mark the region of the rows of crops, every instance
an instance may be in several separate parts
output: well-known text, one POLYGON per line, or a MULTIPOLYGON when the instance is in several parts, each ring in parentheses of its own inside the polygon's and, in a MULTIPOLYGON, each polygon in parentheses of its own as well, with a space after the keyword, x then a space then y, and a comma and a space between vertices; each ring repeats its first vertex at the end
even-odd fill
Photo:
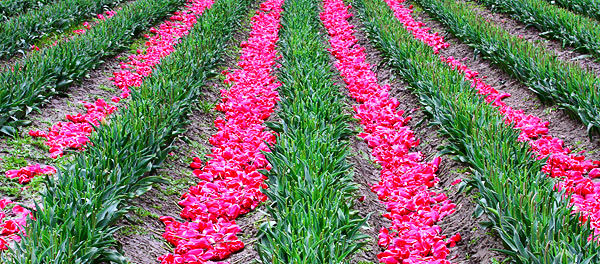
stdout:
POLYGON ((600 161, 595 160, 600 128, 600 80, 594 70, 556 56, 561 52, 579 52, 590 58, 600 55, 598 5, 595 1, 487 0, 472 2, 461 0, 149 0, 118 1, 60 0, 50 1, 0 0, 0 170, 5 176, 0 181, 0 262, 10 264, 75 263, 222 263, 436 263, 600 263, 600 161), (561 50, 516 36, 510 25, 531 26, 536 34, 562 45, 561 50), (514 21, 497 25, 474 12, 508 13, 514 21), (517 85, 521 92, 513 96, 497 84, 517 85), (469 57, 478 63, 470 68, 469 57))

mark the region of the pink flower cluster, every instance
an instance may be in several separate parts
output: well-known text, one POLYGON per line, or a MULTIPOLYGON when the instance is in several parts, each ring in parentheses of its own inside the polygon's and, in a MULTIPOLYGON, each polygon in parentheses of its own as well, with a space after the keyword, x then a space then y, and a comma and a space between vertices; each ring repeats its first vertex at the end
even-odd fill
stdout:
MULTIPOLYGON (((153 37, 145 36, 149 40, 145 43, 147 47, 145 51, 138 50, 138 54, 129 56, 129 62, 121 64, 121 68, 130 70, 124 70, 114 73, 114 84, 122 90, 120 97, 114 97, 110 100, 116 103, 129 96, 130 87, 139 87, 143 79, 151 74, 152 70, 162 59, 174 51, 174 47, 180 38, 186 35, 196 22, 196 15, 200 14, 213 3, 212 0, 197 0, 190 3, 184 11, 176 12, 171 18, 160 25, 158 29, 152 28, 153 37)), ((93 131, 93 126, 99 126, 109 115, 117 110, 116 106, 111 105, 102 99, 98 99, 94 104, 83 102, 87 110, 86 114, 65 115, 70 122, 59 122, 51 127, 47 133, 39 130, 28 132, 32 137, 43 137, 47 140, 46 145, 50 146, 51 157, 56 158, 63 155, 65 149, 69 148, 83 150, 89 141, 89 137, 93 131)), ((115 13, 107 10, 106 17, 111 18, 115 13)), ((105 20, 105 16, 99 15, 99 20, 105 20)))
POLYGON ((50 154, 53 159, 63 155, 66 148, 70 148, 79 150, 83 150, 89 141, 89 136, 93 130, 93 126, 99 126, 109 114, 113 113, 117 108, 109 104, 102 99, 98 99, 95 103, 82 102, 88 111, 84 114, 78 113, 75 115, 66 114, 66 118, 71 122, 58 122, 50 128, 48 132, 44 132, 40 130, 32 130, 28 133, 33 137, 42 137, 46 139, 46 143, 50 148, 50 154))
POLYGON ((443 36, 440 36, 438 32, 434 33, 429 33, 430 27, 425 28, 425 23, 418 21, 414 20, 411 15, 413 6, 411 4, 407 9, 402 3, 406 0, 384 0, 392 10, 394 14, 399 20, 403 22, 405 28, 411 32, 415 38, 420 40, 432 47, 435 53, 438 54, 440 50, 449 47, 449 43, 445 43, 443 36))
MULTIPOLYGON (((600 182, 593 182, 592 178, 600 177, 599 161, 586 160, 581 154, 573 154, 569 148, 565 147, 563 141, 548 135, 548 122, 544 122, 538 117, 530 115, 525 115, 523 110, 515 110, 505 104, 501 100, 511 95, 507 93, 500 93, 492 87, 486 84, 482 78, 478 77, 479 73, 471 70, 456 59, 452 57, 447 58, 441 57, 442 61, 449 64, 453 68, 465 74, 465 79, 472 81, 472 85, 480 95, 486 95, 485 100, 498 108, 503 115, 506 123, 511 124, 521 132, 519 140, 529 143, 537 159, 549 158, 542 171, 552 177, 560 179, 557 185, 558 190, 566 189, 567 194, 572 194, 571 202, 582 215, 582 221, 589 220, 596 231, 596 235, 600 235, 600 182)), ((406 29, 412 31, 414 35, 437 51, 442 44, 438 43, 432 43, 429 39, 436 38, 438 34, 428 33, 428 29, 418 30, 419 34, 414 33, 416 29, 414 27, 415 21, 410 14, 412 10, 401 5, 404 0, 385 0, 395 13, 397 18, 404 24, 406 29)), ((446 42, 445 48, 449 46, 446 42)))
MULTIPOLYGON (((84 28, 83 29, 75 30, 72 32, 78 35, 80 35, 84 34, 89 30, 95 25, 109 18, 111 18, 118 12, 111 10, 109 10, 104 13, 106 16, 102 14, 98 14, 97 16, 97 20, 90 23, 91 22, 85 22, 82 24, 84 28)), ((117 9, 121 11, 122 8, 117 9)))
POLYGON ((7 199, 0 199, 0 251, 7 250, 11 241, 19 242, 22 238, 18 235, 25 235, 23 227, 26 225, 27 219, 28 217, 33 219, 31 212, 19 205, 14 205, 10 211, 8 209, 14 202, 7 199))
MULTIPOLYGON (((324 11, 320 16, 330 36, 331 53, 338 60, 335 64, 348 88, 350 95, 361 104, 353 107, 365 132, 358 135, 366 140, 377 163, 382 166, 380 182, 370 187, 386 205, 388 213, 382 215, 392 221, 392 227, 380 229, 379 244, 386 250, 378 255, 379 262, 388 264, 403 263, 451 263, 446 259, 449 252, 448 246, 452 246, 461 239, 459 233, 447 240, 441 233, 441 228, 435 224, 445 216, 454 212, 455 205, 442 193, 436 193, 430 189, 439 181, 435 175, 441 158, 436 158, 430 163, 424 162, 421 152, 409 152, 410 148, 419 144, 412 131, 406 125, 411 117, 401 117, 405 112, 396 110, 399 104, 397 100, 389 97, 389 86, 378 86, 376 74, 370 70, 371 66, 366 61, 365 49, 359 45, 354 33, 354 26, 350 25, 347 20, 351 15, 342 0, 324 0, 324 11)), ((440 38, 431 38, 433 44, 442 46, 440 38)))
POLYGON ((58 171, 52 166, 43 166, 43 167, 39 164, 35 164, 22 168, 18 170, 10 170, 5 172, 6 176, 11 179, 17 178, 20 184, 25 184, 30 182, 35 176, 47 174, 54 174, 58 171))
MULTIPOLYGON (((15 203, 7 199, 0 199, 0 251, 8 249, 8 246, 11 241, 19 242, 21 238, 19 235, 25 235, 24 231, 24 227, 26 224, 28 215, 33 219, 31 212, 25 209, 19 205, 15 205, 10 212, 5 210, 7 206, 15 203)), ((16 170, 10 170, 5 172, 6 176, 11 179, 18 179, 20 184, 25 184, 30 182, 35 177, 39 175, 44 175, 53 174, 58 171, 52 166, 43 166, 39 164, 35 164, 16 170)), ((28 188, 27 186, 22 189, 28 188)))
POLYGON ((211 158, 201 170, 201 161, 197 157, 190 166, 196 169, 192 172, 202 181, 185 193, 179 203, 183 208, 180 216, 190 222, 179 223, 172 217, 161 217, 167 228, 163 237, 176 247, 173 253, 158 257, 162 264, 196 264, 222 260, 245 247, 236 235, 241 231, 235 222, 237 217, 250 211, 266 200, 266 196, 260 192, 260 188, 267 188, 263 181, 267 178, 257 171, 271 168, 261 151, 269 151, 267 144, 274 144, 276 135, 265 131, 264 121, 273 113, 278 97, 276 89, 280 84, 272 74, 277 57, 275 49, 278 37, 283 0, 268 0, 261 4, 260 9, 252 19, 252 27, 248 41, 241 43, 242 54, 238 63, 239 69, 224 73, 226 77, 225 84, 233 84, 229 90, 221 90, 222 101, 215 109, 225 112, 225 118, 217 118, 214 123, 218 130, 208 141, 213 145, 211 158))

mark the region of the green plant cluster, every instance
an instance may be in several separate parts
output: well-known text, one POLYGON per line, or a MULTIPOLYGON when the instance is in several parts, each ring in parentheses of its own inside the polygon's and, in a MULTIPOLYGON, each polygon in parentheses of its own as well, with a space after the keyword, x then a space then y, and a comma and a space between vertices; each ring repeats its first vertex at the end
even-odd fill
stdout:
POLYGON ((11 18, 0 24, 0 59, 5 59, 10 57, 19 52, 23 52, 30 49, 35 40, 39 39, 52 32, 63 30, 94 16, 120 3, 122 0, 63 0, 51 5, 47 5, 39 9, 11 18))
POLYGON ((36 9, 44 6, 50 4, 57 2, 57 0, 0 0, 0 22, 6 21, 11 17, 24 14, 26 12, 30 9, 36 9))
POLYGON ((354 134, 347 125, 351 118, 343 111, 347 107, 337 85, 333 83, 329 55, 326 50, 323 34, 324 29, 318 19, 320 7, 312 0, 286 0, 282 17, 282 28, 280 34, 279 50, 282 56, 278 78, 283 84, 278 90, 280 98, 278 114, 280 121, 268 125, 278 133, 277 143, 271 147, 271 152, 265 154, 273 169, 265 173, 268 177, 268 189, 263 191, 272 203, 266 208, 273 221, 263 224, 260 229, 261 236, 257 248, 262 263, 348 263, 351 255, 364 245, 365 236, 359 232, 365 222, 352 207, 357 188, 348 161, 348 138, 354 134))
POLYGON ((61 43, 56 46, 47 48, 28 57, 21 63, 16 63, 14 69, 0 73, 0 134, 12 135, 16 134, 16 127, 26 125, 30 122, 25 119, 30 112, 35 110, 52 96, 64 92, 74 81, 78 81, 85 77, 87 72, 103 62, 103 58, 116 54, 120 50, 124 49, 133 41, 137 34, 148 28, 183 4, 185 0, 166 0, 162 1, 144 0, 139 0, 125 7, 109 20, 96 26, 86 34, 70 41, 61 43))
POLYGON ((596 0, 546 0, 551 3, 572 11, 589 17, 600 21, 600 1, 596 0))
POLYGON ((475 49, 476 53, 493 62, 534 91, 543 103, 554 103, 587 126, 587 130, 590 138, 594 132, 600 132, 600 79, 590 72, 570 63, 562 62, 542 48, 514 36, 502 29, 487 22, 483 18, 472 15, 471 7, 468 3, 445 0, 417 0, 423 7, 437 19, 447 26, 447 30, 464 42, 475 49))
POLYGON ((587 242, 592 233, 589 224, 579 224, 579 215, 571 213, 572 208, 561 192, 554 191, 555 181, 540 171, 545 160, 535 160, 527 143, 517 141, 519 133, 504 122, 498 111, 476 94, 475 90, 459 71, 454 70, 433 53, 433 49, 416 39, 397 19, 383 0, 356 0, 353 5, 359 9, 368 37, 376 48, 381 51, 387 62, 411 87, 434 125, 439 127, 439 133, 449 139, 440 154, 452 154, 458 160, 469 165, 472 173, 469 184, 479 190, 479 205, 488 216, 489 222, 483 222, 498 233, 505 246, 501 251, 510 256, 515 263, 570 263, 599 263, 599 244, 587 242))
POLYGON ((584 16, 579 15, 546 2, 546 0, 476 0, 489 7, 494 11, 511 14, 516 19, 527 25, 532 26, 543 32, 539 35, 546 38, 560 40, 564 46, 568 45, 573 47, 578 51, 586 52, 600 59, 600 25, 596 21, 584 16))
POLYGON ((106 121, 105 125, 96 128, 87 151, 78 155, 73 163, 60 169, 56 179, 47 178, 47 189, 41 194, 42 202, 36 205, 34 215, 37 220, 29 220, 26 229, 27 236, 8 253, 3 254, 1 264, 128 263, 119 250, 119 246, 113 235, 119 229, 113 224, 133 207, 125 205, 128 199, 139 196, 151 188, 151 184, 162 180, 157 176, 147 176, 151 172, 159 167, 173 147, 172 140, 186 130, 187 118, 207 79, 215 76, 234 32, 239 28, 239 22, 247 13, 251 1, 221 0, 199 17, 196 25, 173 53, 161 62, 140 88, 132 89, 131 101, 112 118, 106 121))

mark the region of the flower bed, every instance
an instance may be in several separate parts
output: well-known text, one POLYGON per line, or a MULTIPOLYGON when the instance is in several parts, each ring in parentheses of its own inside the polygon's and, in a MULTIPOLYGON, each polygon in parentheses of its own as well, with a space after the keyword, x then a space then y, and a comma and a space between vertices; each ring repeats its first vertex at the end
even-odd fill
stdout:
POLYGON ((23 259, 36 259, 41 263, 89 263, 106 261, 128 263, 122 253, 116 250, 118 243, 114 235, 120 229, 114 224, 133 207, 126 204, 128 200, 139 196, 150 190, 153 184, 161 181, 162 177, 148 175, 159 167, 173 149, 173 140, 184 132, 188 123, 187 118, 212 72, 220 66, 238 22, 247 14, 250 1, 222 0, 198 17, 198 22, 178 45, 178 49, 162 61, 140 87, 133 89, 127 107, 119 108, 119 114, 109 117, 110 126, 99 126, 89 139, 91 143, 85 152, 78 154, 73 162, 60 168, 56 177, 49 177, 46 181, 46 190, 40 194, 41 201, 33 214, 36 220, 27 222, 25 237, 12 248, 11 254, 0 255, 4 264, 21 264, 23 259))
MULTIPOLYGON (((424 112, 438 128, 438 133, 448 138, 440 153, 453 155, 455 159, 468 164, 470 168, 469 186, 478 190, 478 210, 486 214, 488 221, 481 223, 493 229, 502 240, 505 247, 503 251, 516 263, 541 263, 549 260, 570 263, 582 260, 592 263, 599 262, 599 257, 596 253, 600 247, 599 243, 590 243, 589 238, 594 235, 594 229, 589 226, 589 221, 582 224, 580 215, 572 211, 574 207, 563 193, 556 191, 556 180, 552 179, 544 172, 545 160, 540 160, 529 142, 522 142, 523 134, 511 124, 507 124, 506 117, 499 112, 498 107, 487 102, 484 96, 476 96, 477 92, 469 81, 465 81, 465 73, 448 66, 447 60, 441 60, 428 43, 419 40, 405 25, 406 20, 398 19, 388 4, 379 0, 356 0, 367 35, 397 74, 410 85, 424 107, 424 112)), ((494 99, 502 100, 501 94, 494 99)))
POLYGON ((172 217, 160 217, 167 227, 163 237, 176 247, 173 252, 158 258, 162 264, 181 263, 204 263, 210 260, 224 260, 245 246, 236 236, 241 230, 234 221, 237 217, 247 213, 266 200, 266 196, 259 191, 266 186, 263 182, 265 178, 258 170, 271 169, 262 152, 269 150, 266 144, 274 144, 275 136, 270 132, 265 131, 264 121, 271 115, 279 96, 275 90, 280 84, 273 75, 273 68, 276 58, 275 48, 278 38, 282 0, 268 0, 261 4, 260 9, 252 19, 252 28, 248 41, 241 43, 242 53, 238 64, 240 68, 226 72, 225 84, 233 84, 229 90, 221 90, 222 101, 215 109, 225 112, 225 117, 214 120, 218 131, 209 141, 213 145, 211 158, 203 168, 200 159, 195 158, 191 166, 194 174, 201 180, 196 186, 192 186, 179 203, 183 208, 181 216, 189 222, 178 222, 172 217))
MULTIPOLYGON (((122 91, 120 95, 111 99, 116 104, 122 99, 129 97, 131 87, 139 87, 145 77, 149 76, 156 65, 165 57, 174 51, 179 39, 187 35, 196 22, 196 16, 201 14, 204 10, 212 5, 213 0, 196 0, 191 2, 183 11, 177 12, 157 28, 151 28, 152 36, 144 35, 148 40, 145 44, 145 51, 138 50, 138 54, 130 55, 128 62, 121 62, 122 70, 114 73, 114 84, 122 91)), ((102 99, 98 99, 95 103, 82 102, 87 110, 84 114, 66 115, 66 119, 71 122, 59 122, 51 127, 47 133, 39 130, 28 132, 33 137, 43 137, 47 140, 46 145, 50 146, 51 157, 56 158, 63 155, 65 149, 70 148, 78 150, 83 150, 89 141, 89 136, 93 131, 93 127, 97 126, 111 114, 116 111, 117 107, 110 104, 102 99)))
MULTIPOLYGON (((364 50, 353 35, 355 31, 348 21, 351 15, 342 0, 325 0, 321 19, 330 34, 331 53, 337 59, 336 66, 342 76, 351 96, 360 104, 353 108, 365 132, 358 135, 368 143, 377 164, 382 166, 380 181, 371 188, 386 205, 388 213, 382 215, 392 221, 392 226, 380 229, 379 244, 386 250, 378 255, 379 263, 451 263, 446 259, 449 252, 448 245, 453 246, 460 238, 459 233, 447 240, 436 223, 445 216, 454 212, 455 205, 442 193, 438 193, 430 189, 439 181, 435 174, 441 161, 439 157, 430 162, 424 162, 421 152, 409 152, 411 148, 417 146, 419 142, 407 125, 411 117, 403 117, 404 112, 395 110, 399 104, 398 100, 389 97, 389 85, 381 86, 377 84, 377 77, 367 62, 364 50)), ((442 37, 436 36, 428 39, 433 46, 446 46, 442 37)), ((425 33, 418 25, 414 25, 416 36, 425 33)))

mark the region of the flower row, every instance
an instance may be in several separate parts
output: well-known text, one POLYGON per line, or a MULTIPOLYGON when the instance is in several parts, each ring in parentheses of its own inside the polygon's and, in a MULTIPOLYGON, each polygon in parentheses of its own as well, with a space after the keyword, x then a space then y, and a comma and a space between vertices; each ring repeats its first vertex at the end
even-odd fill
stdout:
MULTIPOLYGON (((354 107, 355 115, 363 127, 365 132, 359 134, 371 148, 377 164, 382 166, 380 181, 371 188, 386 205, 388 212, 383 216, 392 221, 392 226, 380 229, 379 244, 386 250, 378 255, 379 262, 388 264, 401 263, 450 263, 446 259, 449 252, 447 244, 451 246, 460 239, 459 233, 448 240, 441 233, 440 227, 436 225, 443 217, 454 212, 455 205, 443 194, 431 190, 439 180, 435 175, 441 159, 436 157, 431 163, 424 162, 422 154, 408 151, 420 143, 407 125, 411 117, 403 117, 404 112, 396 110, 400 102, 389 96, 389 85, 381 86, 377 84, 377 77, 366 60, 365 49, 359 45, 352 25, 347 21, 351 16, 342 0, 326 0, 321 18, 330 35, 331 52, 337 60, 336 65, 351 95, 360 104, 354 107)), ((447 46, 442 37, 428 38, 433 46, 447 46)), ((420 25, 415 25, 415 34, 422 34, 420 25)))
MULTIPOLYGON (((145 51, 137 50, 137 54, 129 55, 127 62, 121 62, 122 70, 114 73, 113 84, 122 90, 121 94, 112 98, 111 101, 117 103, 122 99, 129 97, 131 87, 139 87, 142 83, 143 78, 149 76, 156 65, 165 57, 172 53, 180 38, 185 37, 196 22, 196 16, 202 13, 207 7, 211 5, 212 1, 197 1, 191 1, 183 11, 177 12, 166 21, 155 28, 149 29, 153 36, 147 35, 143 36, 148 39, 145 44, 145 51)), ((117 107, 110 104, 102 99, 98 99, 95 103, 82 102, 87 110, 86 114, 78 113, 74 115, 67 114, 65 118, 71 122, 59 122, 51 127, 48 132, 37 130, 28 132, 32 136, 45 138, 52 157, 56 158, 64 154, 65 149, 69 148, 79 150, 83 150, 88 142, 94 126, 98 126, 112 113, 116 111, 117 107)))
MULTIPOLYGON (((531 152, 536 150, 528 143, 523 141, 524 134, 506 121, 506 117, 498 114, 498 107, 485 101, 485 96, 478 96, 470 81, 465 81, 465 73, 449 67, 446 59, 441 59, 426 41, 421 41, 405 26, 405 22, 414 23, 412 17, 397 14, 410 14, 411 11, 393 12, 394 6, 379 0, 357 0, 368 7, 361 9, 369 37, 395 70, 413 89, 427 114, 437 126, 439 134, 448 138, 441 153, 454 155, 456 159, 469 165, 471 170, 468 184, 479 191, 478 205, 486 214, 489 221, 483 223, 495 230, 506 247, 505 252, 520 263, 533 263, 544 262, 549 256, 569 264, 581 257, 594 262, 599 258, 594 254, 600 247, 597 243, 589 243, 588 239, 594 232, 587 224, 581 224, 579 214, 574 214, 567 198, 556 190, 556 181, 544 174, 545 162, 531 152)), ((527 128, 529 123, 543 124, 537 119, 525 116, 518 116, 518 111, 511 111, 512 116, 524 121, 516 126, 527 128)), ((579 165, 584 172, 590 170, 594 162, 585 162, 579 165)), ((525 129, 525 134, 543 132, 544 128, 525 129)), ((501 94, 491 100, 496 102, 506 96, 501 94)), ((402 4, 396 7, 405 8, 402 4)), ((449 4, 448 9, 455 7, 449 4)))
POLYGON ((31 212, 19 205, 14 205, 16 204, 8 199, 0 199, 0 251, 7 250, 9 245, 10 245, 10 241, 20 241, 21 238, 20 235, 25 235, 23 226, 24 227, 28 218, 32 218, 31 212), (12 207, 9 212, 9 207, 12 207))
MULTIPOLYGON (((452 57, 445 58, 441 57, 442 61, 446 62, 453 68, 463 73, 466 79, 472 82, 472 86, 477 90, 478 94, 486 96, 485 100, 497 108, 503 115, 506 124, 512 124, 520 133, 519 141, 528 142, 538 160, 548 158, 542 170, 550 176, 559 179, 558 190, 566 189, 567 193, 572 195, 571 200, 578 212, 583 214, 583 220, 589 220, 596 230, 596 234, 600 234, 600 183, 593 182, 592 178, 600 177, 599 161, 586 160, 581 154, 572 153, 570 149, 564 146, 564 141, 548 135, 548 121, 544 122, 538 117, 525 114, 523 110, 515 110, 501 100, 511 95, 507 93, 501 93, 486 83, 483 78, 479 77, 479 73, 470 69, 458 60, 452 57)), ((386 0, 398 19, 404 24, 406 29, 414 33, 412 25, 417 23, 411 15, 412 10, 400 4, 404 0, 386 0)), ((431 46, 436 50, 441 44, 432 45, 427 39, 436 37, 439 33, 431 33, 421 31, 419 39, 431 46)), ((444 43, 447 48, 449 43, 444 43)))
POLYGON ((226 77, 225 84, 233 84, 229 90, 221 90, 222 102, 215 108, 225 114, 224 118, 218 118, 215 122, 218 132, 211 137, 209 141, 213 146, 211 150, 210 159, 203 167, 199 158, 195 158, 191 165, 194 174, 201 180, 196 186, 192 186, 179 203, 183 208, 180 215, 188 222, 179 222, 172 217, 164 216, 160 219, 167 225, 163 237, 175 247, 174 252, 158 257, 162 264, 183 263, 204 263, 210 260, 222 260, 245 247, 236 235, 241 231, 235 222, 236 218, 251 211, 267 199, 260 189, 266 187, 262 182, 266 179, 258 170, 271 169, 262 152, 268 150, 267 144, 274 144, 275 136, 270 132, 265 131, 264 121, 271 115, 279 96, 275 90, 280 85, 272 73, 276 58, 275 48, 278 38, 282 0, 268 0, 260 5, 260 9, 252 18, 252 26, 248 40, 242 43, 240 60, 237 64, 239 68, 224 73, 226 77))

